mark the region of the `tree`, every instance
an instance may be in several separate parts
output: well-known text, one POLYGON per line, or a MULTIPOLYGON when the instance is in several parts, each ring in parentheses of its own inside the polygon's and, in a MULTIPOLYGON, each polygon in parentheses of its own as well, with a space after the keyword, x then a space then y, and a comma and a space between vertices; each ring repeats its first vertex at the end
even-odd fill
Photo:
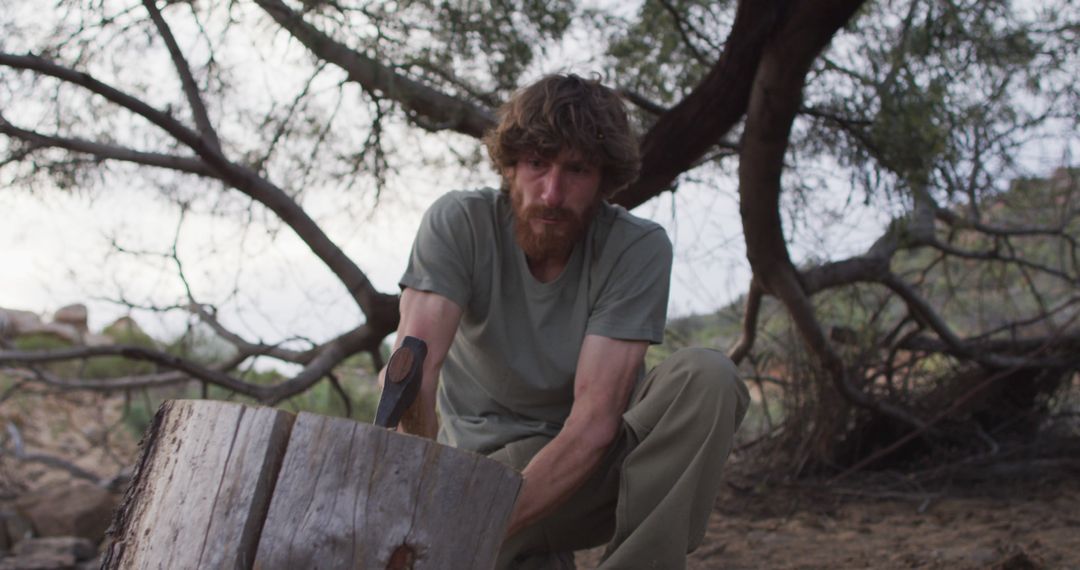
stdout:
MULTIPOLYGON (((896 353, 917 354, 909 368, 936 354, 1002 376, 1023 369, 1075 370, 1077 329, 1060 318, 1071 313, 1078 270, 1070 255, 1041 259, 1021 242, 1035 237, 1075 249, 1073 210, 1067 207, 1052 221, 993 220, 985 206, 1003 196, 1003 181, 1026 167, 1013 153, 1035 138, 1067 141, 1075 129, 1077 22, 1064 0, 1029 9, 1006 2, 803 0, 726 1, 648 0, 631 17, 563 2, 436 2, 360 3, 268 0, 240 3, 77 2, 60 1, 56 24, 29 30, 25 13, 2 23, 7 39, 0 46, 0 76, 4 85, 0 171, 10 185, 85 186, 120 177, 146 177, 161 184, 160 171, 182 178, 183 185, 250 200, 251 210, 279 219, 330 269, 365 316, 365 323, 307 348, 246 340, 220 324, 216 308, 193 295, 174 247, 172 256, 187 295, 166 309, 188 311, 237 348, 230 359, 205 366, 152 349, 121 346, 0 352, 0 363, 24 365, 108 355, 151 361, 170 371, 95 382, 57 378, 36 367, 41 379, 55 386, 106 389, 154 386, 198 379, 271 404, 312 387, 350 355, 367 351, 378 364, 380 343, 396 327, 396 296, 375 289, 365 274, 300 205, 307 187, 348 186, 367 179, 380 191, 401 163, 405 136, 437 137, 467 164, 479 163, 476 140, 493 122, 496 107, 531 70, 537 55, 579 29, 610 40, 601 62, 629 101, 642 128, 642 177, 615 199, 630 209, 678 186, 688 173, 717 180, 737 157, 737 180, 748 260, 754 275, 746 298, 744 333, 730 354, 739 363, 753 354, 763 296, 779 299, 815 366, 818 415, 811 452, 817 460, 835 458, 834 433, 851 428, 824 421, 833 403, 920 433, 931 431, 943 407, 928 411, 889 390, 896 353), (866 199, 896 212, 895 220, 866 254, 797 267, 790 253, 792 199, 812 200, 824 185, 798 175, 806 164, 833 164, 866 199), (969 260, 1011 279, 1023 278, 1032 306, 991 327, 962 326, 926 296, 926 279, 955 260, 969 260), (836 291, 869 290, 880 307, 865 328, 886 331, 855 355, 827 331, 819 300, 836 291), (244 381, 238 368, 251 357, 272 358, 302 367, 294 376, 273 386, 244 381), (252 52, 291 70, 261 93, 251 85, 242 54, 252 52), (931 258, 907 268, 897 266, 908 252, 931 252, 931 258), (1049 294, 1068 296, 1065 303, 1047 302, 1049 294)), ((190 189, 176 196, 182 210, 206 199, 190 189)))

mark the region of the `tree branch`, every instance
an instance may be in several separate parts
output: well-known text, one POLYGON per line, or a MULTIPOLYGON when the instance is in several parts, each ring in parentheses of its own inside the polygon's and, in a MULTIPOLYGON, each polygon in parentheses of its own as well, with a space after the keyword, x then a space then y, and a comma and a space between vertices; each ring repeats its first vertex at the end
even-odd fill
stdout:
POLYGON ((661 105, 649 99, 640 93, 636 91, 625 88, 621 88, 617 91, 625 100, 653 115, 662 115, 670 111, 670 108, 661 105))
POLYGON ((320 348, 316 357, 311 360, 303 370, 294 377, 284 382, 270 387, 262 401, 268 405, 273 405, 291 396, 304 391, 328 374, 343 360, 349 356, 358 352, 375 350, 386 335, 376 327, 365 324, 344 334, 325 344, 320 348))
POLYGON ((781 176, 791 128, 799 109, 802 92, 811 63, 841 26, 855 13, 864 0, 800 1, 796 12, 763 51, 753 84, 746 122, 739 167, 740 208, 749 259, 754 277, 765 291, 777 297, 784 305, 801 337, 829 375, 837 391, 852 404, 869 409, 916 427, 924 425, 923 421, 903 409, 888 402, 877 401, 854 386, 843 362, 831 347, 815 315, 813 307, 790 257, 784 237, 780 215, 781 176))
POLYGON ((35 380, 39 381, 47 386, 63 390, 84 390, 106 392, 148 388, 172 386, 192 381, 190 376, 182 372, 170 372, 141 375, 116 377, 103 379, 67 379, 61 378, 41 369, 34 367, 29 370, 15 369, 5 369, 5 374, 13 375, 26 380, 35 380))
POLYGON ((451 130, 479 139, 495 122, 494 114, 489 110, 443 93, 397 73, 385 65, 340 43, 304 20, 301 14, 293 11, 280 0, 256 0, 257 4, 285 30, 318 57, 339 67, 349 73, 349 78, 371 93, 396 101, 409 113, 420 120, 427 130, 451 130))
POLYGON ((682 39, 684 44, 693 58, 703 65, 707 65, 711 58, 707 58, 694 44, 689 37, 688 28, 692 31, 699 37, 705 37, 699 31, 683 19, 682 14, 667 0, 657 0, 663 9, 667 12, 674 22, 676 30, 682 39))
POLYGON ((201 321, 210 327, 217 335, 231 344, 241 353, 254 356, 267 356, 288 362, 299 364, 308 364, 317 353, 316 348, 303 351, 299 351, 282 348, 278 345, 273 345, 262 343, 253 343, 224 327, 211 312, 207 310, 205 306, 199 303, 191 302, 187 308, 191 313, 197 315, 201 321))
POLYGON ((236 392, 257 397, 266 388, 239 381, 220 371, 206 367, 181 357, 145 347, 126 345, 106 345, 102 346, 84 346, 58 349, 25 351, 19 350, 0 350, 0 364, 39 364, 108 356, 117 356, 132 360, 147 361, 184 373, 191 377, 212 383, 236 392))
POLYGON ((757 280, 752 280, 746 298, 742 328, 742 335, 738 341, 727 354, 737 366, 745 358, 752 348, 756 339, 757 324, 764 292, 757 280))
POLYGON ((146 8, 155 26, 158 30, 166 46, 181 81, 182 88, 192 110, 197 129, 208 144, 213 148, 220 151, 221 145, 216 132, 211 123, 206 109, 192 75, 190 67, 166 22, 157 7, 155 0, 143 0, 143 4, 146 8))
POLYGON ((125 147, 77 138, 46 135, 33 131, 22 129, 13 125, 0 114, 0 133, 26 142, 38 148, 59 148, 79 153, 89 154, 104 160, 115 160, 161 168, 212 178, 219 178, 218 173, 208 168, 205 163, 196 158, 139 151, 125 147))
POLYGON ((142 101, 94 78, 86 73, 78 72, 34 55, 22 56, 0 52, 0 65, 33 71, 81 86, 146 119, 198 154, 212 171, 219 173, 219 177, 241 192, 267 207, 297 234, 339 279, 367 317, 385 336, 396 327, 398 317, 396 296, 378 293, 363 272, 323 231, 313 219, 285 192, 247 167, 231 162, 216 148, 209 145, 203 137, 183 125, 171 116, 156 109, 142 101))
POLYGON ((881 282, 904 300, 912 314, 921 322, 931 329, 949 348, 948 352, 965 359, 975 361, 991 367, 1000 368, 1023 365, 1023 360, 999 355, 983 351, 976 351, 967 346, 963 342, 932 307, 912 288, 896 275, 889 273, 882 278, 881 282))
POLYGON ((630 209, 669 189, 680 174, 688 169, 722 139, 746 112, 754 76, 758 68, 764 46, 784 18, 794 0, 755 0, 739 2, 734 22, 723 53, 709 72, 687 97, 659 118, 643 139, 641 146, 641 175, 634 184, 614 196, 614 202, 630 209))

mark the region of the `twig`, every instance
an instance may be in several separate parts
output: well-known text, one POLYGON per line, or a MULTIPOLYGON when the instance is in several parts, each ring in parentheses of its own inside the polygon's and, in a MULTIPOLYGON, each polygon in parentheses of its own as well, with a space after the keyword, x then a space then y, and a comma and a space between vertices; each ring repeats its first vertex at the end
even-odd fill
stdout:
POLYGON ((327 374, 329 382, 341 399, 344 405, 347 418, 352 418, 352 405, 350 399, 344 390, 335 374, 331 372, 327 374))

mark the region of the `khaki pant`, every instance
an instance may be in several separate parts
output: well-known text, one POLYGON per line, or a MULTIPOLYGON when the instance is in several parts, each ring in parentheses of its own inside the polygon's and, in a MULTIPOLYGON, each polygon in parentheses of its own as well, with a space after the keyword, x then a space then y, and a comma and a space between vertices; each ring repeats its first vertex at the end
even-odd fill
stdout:
MULTIPOLYGON (((733 437, 747 409, 749 395, 732 362, 720 352, 707 349, 683 349, 652 370, 635 390, 623 419, 623 430, 594 475, 554 513, 515 535, 503 545, 497 568, 528 569, 573 568, 572 551, 608 543, 600 569, 685 569, 686 554, 700 545, 719 488, 721 471, 732 446, 733 437)), ((521 470, 551 438, 539 436, 516 441, 490 454, 492 458, 521 470)))

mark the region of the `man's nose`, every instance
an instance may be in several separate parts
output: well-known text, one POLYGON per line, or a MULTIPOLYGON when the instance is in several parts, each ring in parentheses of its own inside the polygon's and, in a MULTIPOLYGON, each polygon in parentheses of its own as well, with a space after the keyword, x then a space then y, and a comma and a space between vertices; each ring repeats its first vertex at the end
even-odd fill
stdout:
POLYGON ((542 188, 541 199, 545 206, 551 208, 561 207, 565 198, 565 192, 561 170, 558 168, 552 168, 545 175, 542 182, 543 186, 542 188))

